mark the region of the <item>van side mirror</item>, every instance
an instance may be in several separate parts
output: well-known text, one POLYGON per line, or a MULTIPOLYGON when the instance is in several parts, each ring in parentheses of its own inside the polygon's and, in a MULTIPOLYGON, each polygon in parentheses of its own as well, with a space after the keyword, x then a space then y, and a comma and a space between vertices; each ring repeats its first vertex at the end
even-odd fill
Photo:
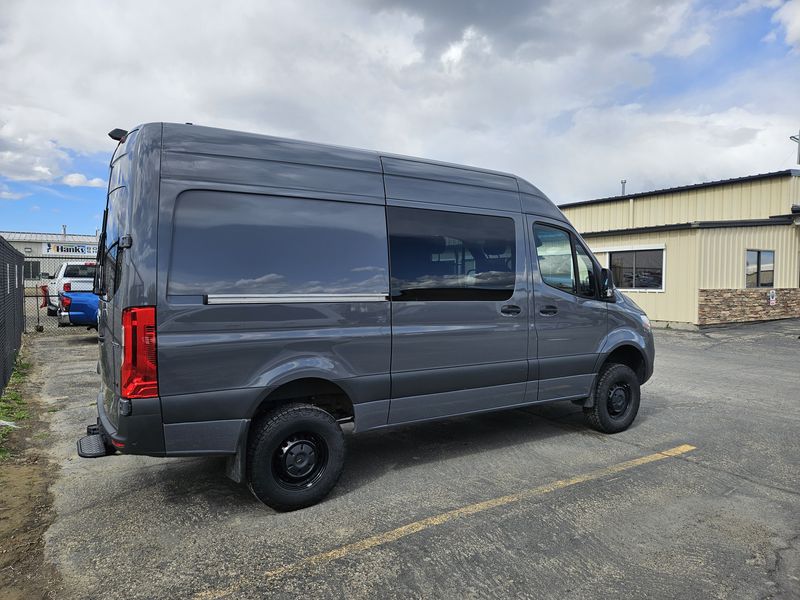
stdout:
POLYGON ((614 291, 615 287, 613 279, 613 273, 608 269, 602 267, 600 275, 600 280, 601 298, 610 301, 614 301, 615 297, 614 291))

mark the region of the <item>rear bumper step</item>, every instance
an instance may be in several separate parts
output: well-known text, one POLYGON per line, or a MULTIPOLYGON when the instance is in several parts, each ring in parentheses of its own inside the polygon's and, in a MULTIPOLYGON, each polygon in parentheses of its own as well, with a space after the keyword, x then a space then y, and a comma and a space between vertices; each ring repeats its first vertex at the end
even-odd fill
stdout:
POLYGON ((114 453, 107 446, 101 433, 95 433, 84 436, 77 441, 77 451, 79 456, 83 458, 92 458, 103 457, 114 453))

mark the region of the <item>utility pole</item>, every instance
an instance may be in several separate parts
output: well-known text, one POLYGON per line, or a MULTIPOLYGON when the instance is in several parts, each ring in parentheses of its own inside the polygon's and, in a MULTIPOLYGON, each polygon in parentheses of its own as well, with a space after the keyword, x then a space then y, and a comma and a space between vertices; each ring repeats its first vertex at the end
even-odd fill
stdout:
POLYGON ((621 182, 621 195, 624 196, 625 194, 625 189, 627 181, 626 179, 622 179, 621 182))
POLYGON ((800 166, 800 131, 799 131, 797 136, 790 136, 790 140, 798 144, 798 151, 797 162, 800 166))

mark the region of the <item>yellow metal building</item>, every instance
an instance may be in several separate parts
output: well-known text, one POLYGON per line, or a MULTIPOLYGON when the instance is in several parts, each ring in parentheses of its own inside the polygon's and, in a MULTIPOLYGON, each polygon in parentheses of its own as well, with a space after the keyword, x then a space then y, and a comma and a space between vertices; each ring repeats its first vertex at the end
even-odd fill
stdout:
POLYGON ((649 314, 651 319, 662 323, 699 325, 795 317, 800 317, 800 169, 777 172, 635 194, 567 204, 560 207, 586 241, 601 263, 613 271, 616 284, 649 314))

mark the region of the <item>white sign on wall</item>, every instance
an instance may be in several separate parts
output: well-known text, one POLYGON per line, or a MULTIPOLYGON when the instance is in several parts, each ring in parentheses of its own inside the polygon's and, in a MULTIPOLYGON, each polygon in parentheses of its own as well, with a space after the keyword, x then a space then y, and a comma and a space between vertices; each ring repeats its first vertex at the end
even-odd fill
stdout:
POLYGON ((60 255, 83 256, 96 256, 97 252, 97 245, 68 243, 58 243, 42 242, 42 255, 60 255))
POLYGON ((768 296, 769 306, 775 306, 777 302, 777 297, 776 290, 772 289, 768 291, 768 296))

